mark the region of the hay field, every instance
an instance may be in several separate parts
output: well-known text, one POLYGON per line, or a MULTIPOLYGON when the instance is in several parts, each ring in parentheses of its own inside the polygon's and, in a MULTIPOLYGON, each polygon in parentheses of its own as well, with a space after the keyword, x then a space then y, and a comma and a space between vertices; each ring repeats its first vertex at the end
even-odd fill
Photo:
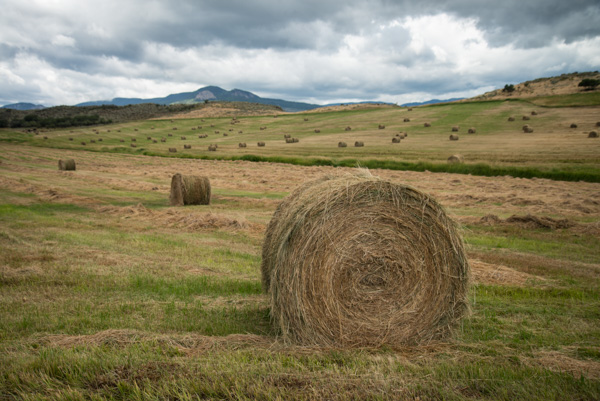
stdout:
MULTIPOLYGON (((461 225, 474 280, 468 296, 472 311, 450 340, 413 347, 362 349, 358 350, 295 346, 282 342, 270 323, 267 296, 261 292, 260 257, 265 228, 281 199, 300 184, 333 171, 333 167, 156 157, 142 155, 53 148, 0 142, 0 399, 540 399, 598 399, 600 395, 600 184, 422 172, 379 170, 371 172, 393 182, 408 184, 435 197, 461 225), (170 179, 176 173, 210 177, 213 197, 210 205, 169 207, 170 179), (58 171, 58 159, 75 159, 77 171, 58 171)), ((356 115, 352 127, 367 123, 368 116, 356 115)), ((344 134, 333 134, 332 150, 344 134)), ((301 146, 310 140, 299 135, 301 146)), ((313 139, 323 147, 325 138, 313 139)), ((140 127, 160 123, 141 122, 140 127)), ((218 149, 228 147, 223 139, 218 149)), ((392 109, 383 113, 406 112, 392 109)), ((430 153, 445 155, 441 149, 430 153)))

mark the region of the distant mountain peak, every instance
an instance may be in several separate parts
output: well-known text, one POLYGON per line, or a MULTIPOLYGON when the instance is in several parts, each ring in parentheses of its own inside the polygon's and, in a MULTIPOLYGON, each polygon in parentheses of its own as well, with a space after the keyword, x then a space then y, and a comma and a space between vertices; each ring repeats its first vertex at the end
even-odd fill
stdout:
POLYGON ((19 102, 19 103, 8 104, 1 107, 1 108, 19 110, 37 110, 46 108, 46 107, 42 105, 38 105, 30 103, 23 102, 19 102))

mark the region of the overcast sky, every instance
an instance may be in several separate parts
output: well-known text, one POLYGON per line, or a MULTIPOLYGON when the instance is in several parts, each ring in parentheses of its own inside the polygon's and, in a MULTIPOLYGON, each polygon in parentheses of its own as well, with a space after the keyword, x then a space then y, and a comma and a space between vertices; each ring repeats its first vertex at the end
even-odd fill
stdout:
POLYGON ((322 104, 366 100, 384 101, 397 103, 473 96, 513 83, 571 72, 600 70, 600 0, 458 0, 454 1, 332 0, 172 0, 0 0, 0 105, 22 101, 50 106, 124 97, 148 98, 195 90, 208 85, 247 90, 260 96, 322 104))

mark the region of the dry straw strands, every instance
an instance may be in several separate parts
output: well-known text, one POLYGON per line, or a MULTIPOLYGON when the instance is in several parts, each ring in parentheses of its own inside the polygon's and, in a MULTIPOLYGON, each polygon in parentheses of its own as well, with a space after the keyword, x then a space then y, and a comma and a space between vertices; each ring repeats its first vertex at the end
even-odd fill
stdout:
POLYGON ((74 160, 75 159, 68 159, 64 160, 60 159, 58 162, 58 169, 61 170, 65 171, 70 170, 76 170, 76 164, 74 160))
POLYGON ((447 159, 447 162, 450 164, 459 164, 464 163, 464 158, 462 155, 456 154, 451 156, 447 159))
POLYGON ((449 140, 454 141, 455 141, 459 140, 459 136, 454 134, 452 134, 449 136, 449 140))
POLYGON ((468 308, 467 299, 469 268, 462 241, 453 222, 433 198, 411 187, 383 181, 365 172, 325 177, 305 184, 296 190, 279 205, 266 231, 261 269, 263 286, 270 293, 271 315, 275 324, 286 340, 302 344, 341 347, 374 347, 384 345, 419 344, 446 337, 468 308))
POLYGON ((209 179, 203 176, 186 176, 176 173, 172 178, 171 182, 170 205, 174 206, 195 205, 206 205, 210 204, 211 192, 211 187, 209 179))

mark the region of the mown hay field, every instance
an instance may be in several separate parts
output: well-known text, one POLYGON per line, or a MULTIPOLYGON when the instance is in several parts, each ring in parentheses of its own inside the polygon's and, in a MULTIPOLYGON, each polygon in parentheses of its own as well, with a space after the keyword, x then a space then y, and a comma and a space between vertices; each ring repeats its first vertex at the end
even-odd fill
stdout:
POLYGON ((190 155, 203 155, 195 143, 219 143, 216 153, 257 152, 256 141, 263 139, 271 156, 288 150, 295 157, 341 157, 335 152, 352 151, 358 156, 430 158, 444 163, 452 153, 506 165, 535 165, 546 169, 563 163, 574 168, 597 169, 596 141, 582 134, 597 116, 592 109, 540 109, 527 123, 535 127, 534 140, 521 132, 522 120, 507 129, 501 128, 509 114, 518 117, 533 107, 507 101, 485 110, 485 105, 468 105, 460 118, 445 106, 420 109, 380 108, 268 117, 240 117, 231 135, 224 137, 232 118, 150 121, 107 127, 111 133, 55 131, 39 135, 1 131, 0 158, 0 399, 538 399, 600 399, 600 187, 599 183, 372 169, 371 173, 394 183, 409 185, 436 198, 460 227, 473 276, 468 295, 470 311, 448 339, 413 346, 356 348, 300 346, 285 342, 271 323, 267 296, 261 291, 261 253, 265 230, 280 201, 305 181, 352 169, 233 160, 209 160, 141 155, 139 147, 167 155, 167 147, 192 143, 190 155), (171 179, 175 173, 210 178, 211 204, 177 207, 169 205, 171 179), (181 130, 200 125, 222 132, 202 139, 181 130), (128 153, 115 151, 121 138, 137 137, 138 150, 128 153), (391 138, 402 124, 414 124, 406 139, 392 145, 391 138), (58 159, 75 159, 78 169, 64 172, 56 167, 58 159), (93 152, 79 146, 80 141, 103 135, 93 152), (145 138, 160 129, 169 142, 155 144, 145 138), (337 148, 337 143, 364 140, 364 148, 337 148), (452 125, 460 125, 460 141, 448 141, 452 125), (298 143, 285 144, 284 133, 300 138, 298 143), (486 129, 486 114, 501 116, 486 129), (290 127, 310 122, 305 134, 290 127), (410 152, 396 154, 395 145, 411 147, 410 152), (577 122, 579 131, 569 132, 570 123, 577 122), (433 126, 421 130, 425 117, 433 126), (486 136, 498 149, 484 145, 486 136), (466 134, 468 127, 476 127, 477 134, 466 134), (547 138, 569 143, 562 147, 547 138), (249 148, 237 148, 243 140, 249 148), (411 112, 410 123, 402 121, 411 112))

